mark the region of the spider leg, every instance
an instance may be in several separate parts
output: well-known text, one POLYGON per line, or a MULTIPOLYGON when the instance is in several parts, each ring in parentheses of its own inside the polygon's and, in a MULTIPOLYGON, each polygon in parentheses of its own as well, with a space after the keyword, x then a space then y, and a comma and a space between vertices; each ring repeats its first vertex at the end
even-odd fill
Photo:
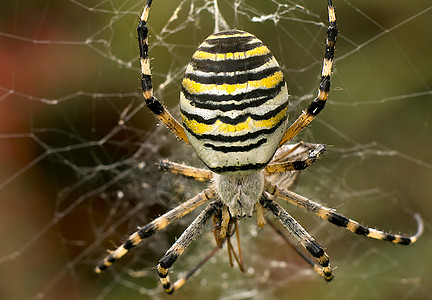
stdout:
POLYGON ((268 198, 266 194, 263 194, 260 203, 275 216, 280 223, 286 228, 307 251, 318 261, 319 265, 315 267, 315 263, 314 266, 315 270, 327 281, 331 281, 333 277, 330 265, 328 256, 323 249, 307 231, 287 212, 278 204, 272 200, 268 198))
POLYGON ((204 203, 214 197, 214 192, 210 189, 206 189, 194 197, 171 210, 144 226, 134 233, 119 247, 115 250, 110 252, 95 268, 95 273, 100 273, 108 268, 116 261, 122 257, 131 249, 136 246, 146 238, 150 237, 153 234, 169 225, 174 221, 179 219, 191 212, 204 203))
POLYGON ((287 161, 296 151, 300 151, 303 148, 309 148, 308 145, 310 145, 303 142, 304 141, 299 141, 299 142, 293 145, 289 144, 285 144, 279 147, 275 153, 270 163, 277 162, 287 161))
POLYGON ((142 93, 147 106, 156 116, 160 120, 182 140, 189 143, 183 127, 169 112, 164 106, 153 94, 150 65, 150 61, 148 51, 148 33, 147 22, 152 0, 148 0, 141 16, 137 29, 139 46, 141 69, 141 79, 142 93))
POLYGON ((326 150, 326 147, 323 143, 313 150, 311 150, 306 158, 298 159, 300 160, 290 161, 272 162, 265 167, 264 171, 266 175, 270 175, 276 173, 291 171, 299 170, 303 170, 305 169, 318 159, 321 154, 326 150))
POLYGON ((193 179, 199 181, 206 182, 210 181, 213 176, 213 172, 205 169, 197 168, 182 164, 173 162, 167 160, 163 160, 157 163, 158 166, 161 170, 170 172, 174 174, 179 174, 193 179))
POLYGON ((321 268, 321 267, 310 258, 303 253, 296 244, 294 244, 291 240, 287 238, 283 231, 282 231, 278 228, 277 228, 275 224, 267 219, 266 220, 267 222, 270 226, 287 244, 301 257, 311 266, 312 266, 317 273, 321 275, 322 275, 321 268))
POLYGON ((157 268, 161 283, 163 287, 168 294, 172 294, 176 290, 180 288, 186 281, 187 277, 181 278, 172 284, 168 275, 168 270, 175 262, 178 258, 187 248, 194 239, 199 235, 201 230, 209 219, 222 207, 222 203, 218 200, 217 200, 210 203, 198 216, 189 226, 160 260, 157 268))
POLYGON ((390 233, 364 226, 359 223, 344 216, 331 209, 310 200, 289 190, 283 190, 273 185, 266 191, 278 198, 280 198, 290 203, 303 208, 316 214, 318 217, 338 226, 343 227, 352 232, 361 235, 371 238, 385 241, 389 241, 396 244, 408 245, 414 243, 422 233, 423 229, 423 222, 420 216, 416 213, 414 216, 417 222, 417 233, 411 236, 395 234, 390 233))
MULTIPOLYGON (((217 238, 215 239, 220 242, 216 245, 212 251, 205 257, 192 269, 188 271, 184 277, 184 278, 178 280, 180 284, 183 280, 187 280, 190 277, 206 263, 209 259, 215 255, 215 253, 221 249, 224 242, 230 243, 230 241, 229 237, 227 237, 219 241, 217 238)), ((240 257, 239 259, 238 257, 232 248, 232 244, 231 246, 231 250, 233 254, 228 250, 229 252, 229 256, 234 255, 235 258, 238 264, 241 271, 244 272, 243 263, 242 265, 241 255, 239 255, 240 257)), ((236 230, 237 240, 239 244, 239 241, 238 226, 236 224, 236 230)), ((232 267, 233 265, 231 259, 230 258, 230 263, 232 267)), ((214 235, 217 235, 216 231, 214 235)), ((238 244, 238 248, 240 249, 240 247, 238 244)), ((178 285, 177 290, 179 287, 178 285)))
POLYGON ((333 5, 331 0, 328 0, 328 7, 329 25, 327 31, 326 46, 320 82, 318 95, 310 104, 287 130, 284 135, 280 143, 280 146, 293 138, 309 124, 321 111, 324 107, 330 90, 330 79, 332 71, 333 62, 336 39, 338 31, 336 24, 336 17, 333 5))

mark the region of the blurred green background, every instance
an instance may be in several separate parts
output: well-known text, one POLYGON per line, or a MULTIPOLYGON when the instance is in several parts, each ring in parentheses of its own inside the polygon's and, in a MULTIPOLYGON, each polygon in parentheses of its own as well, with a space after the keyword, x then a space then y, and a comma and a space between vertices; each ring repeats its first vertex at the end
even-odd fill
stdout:
MULTIPOLYGON (((339 32, 336 50, 336 65, 329 102, 322 114, 298 139, 330 145, 328 152, 302 175, 296 192, 332 207, 363 223, 393 232, 414 233, 416 226, 412 214, 419 211, 425 223, 425 232, 416 245, 405 247, 359 237, 305 214, 299 209, 285 206, 325 248, 335 269, 335 280, 327 285, 269 228, 258 230, 251 219, 241 226, 243 251, 247 272, 243 274, 228 265, 226 251, 221 251, 176 295, 168 297, 159 286, 154 266, 191 219, 158 234, 103 275, 93 274, 95 262, 137 228, 199 190, 204 186, 159 172, 152 163, 162 158, 199 164, 191 149, 182 145, 157 122, 141 102, 135 27, 143 5, 141 1, 46 1, 11 0, 0 3, 0 240, 0 299, 203 299, 307 299, 432 299, 431 221, 432 177, 432 4, 430 0, 404 1, 335 1, 339 32)), ((221 1, 219 24, 251 31, 268 45, 284 70, 292 101, 290 117, 291 122, 315 95, 323 56, 326 15, 326 1, 221 1)), ((214 30, 214 1, 155 1, 150 17, 152 70, 156 95, 175 113, 182 73, 196 46, 214 30)), ((203 235, 176 264, 174 277, 196 264, 212 247, 212 235, 203 235)))

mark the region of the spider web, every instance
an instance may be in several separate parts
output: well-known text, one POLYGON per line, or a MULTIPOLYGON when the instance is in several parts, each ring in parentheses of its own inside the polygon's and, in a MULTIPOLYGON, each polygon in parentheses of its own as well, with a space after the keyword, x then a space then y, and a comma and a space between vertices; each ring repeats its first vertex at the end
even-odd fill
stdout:
MULTIPOLYGON (((1 160, 0 183, 0 299, 168 299, 159 285, 154 265, 192 218, 187 218, 154 236, 100 276, 92 272, 96 262, 109 250, 118 245, 134 230, 202 189, 203 185, 158 171, 153 162, 166 158, 201 166, 191 149, 178 142, 163 126, 159 126, 143 104, 139 89, 139 66, 135 27, 144 1, 84 1, 80 0, 40 1, 11 0, 0 4, 0 154, 1 160)), ((335 280, 327 285, 268 226, 258 231, 254 219, 241 222, 241 239, 246 272, 228 266, 227 251, 220 251, 179 292, 175 299, 200 299, 204 296, 221 299, 432 299, 432 272, 430 227, 432 164, 432 75, 430 31, 432 19, 432 6, 429 0, 408 1, 335 1, 340 32, 336 52, 336 66, 329 103, 325 110, 298 139, 331 145, 325 156, 302 174, 296 192, 337 209, 341 213, 369 225, 395 232, 414 233, 416 228, 413 213, 420 212, 427 228, 418 243, 410 247, 397 246, 356 236, 293 207, 285 206, 326 250, 335 269, 335 280)), ((214 30, 235 27, 254 33, 268 45, 284 70, 291 96, 290 121, 294 119, 315 95, 321 66, 326 25, 326 1, 155 1, 150 16, 152 70, 156 95, 175 113, 182 72, 196 46, 214 30)), ((213 247, 211 233, 202 235, 176 263, 174 277, 198 263, 213 247)))

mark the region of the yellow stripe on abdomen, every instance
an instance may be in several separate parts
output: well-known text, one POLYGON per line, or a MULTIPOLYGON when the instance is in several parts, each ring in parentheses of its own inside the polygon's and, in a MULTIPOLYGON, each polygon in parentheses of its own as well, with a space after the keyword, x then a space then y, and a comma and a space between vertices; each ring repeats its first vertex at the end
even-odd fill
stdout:
POLYGON ((190 120, 183 115, 182 117, 183 123, 186 127, 195 133, 199 135, 211 133, 226 133, 231 134, 236 133, 240 134, 265 128, 271 128, 277 124, 285 117, 287 113, 288 107, 285 108, 275 116, 271 118, 263 120, 254 120, 250 117, 247 118, 246 121, 236 124, 228 124, 218 120, 213 124, 207 124, 201 123, 195 120, 190 120))

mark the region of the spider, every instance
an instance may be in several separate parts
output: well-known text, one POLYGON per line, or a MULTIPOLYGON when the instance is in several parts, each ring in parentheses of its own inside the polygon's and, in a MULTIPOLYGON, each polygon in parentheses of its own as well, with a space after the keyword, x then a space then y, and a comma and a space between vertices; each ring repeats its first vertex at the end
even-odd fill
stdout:
POLYGON ((295 146, 284 145, 302 131, 324 108, 330 89, 330 84, 337 33, 336 18, 332 0, 328 0, 328 26, 322 72, 317 96, 291 125, 287 127, 288 93, 283 74, 276 60, 265 45, 255 35, 239 30, 227 30, 210 35, 197 49, 186 69, 181 88, 180 101, 181 123, 176 120, 153 94, 148 47, 148 34, 147 23, 152 0, 147 0, 137 28, 140 54, 142 93, 148 108, 180 139, 192 147, 208 169, 195 168, 182 164, 164 161, 159 164, 161 169, 202 181, 210 182, 209 186, 200 193, 142 227, 130 236, 120 247, 110 253, 97 265, 95 272, 100 273, 145 239, 206 203, 205 207, 159 261, 157 271, 163 288, 170 294, 179 289, 204 261, 181 278, 172 283, 168 275, 169 269, 199 234, 206 223, 213 217, 216 248, 221 248, 226 241, 229 256, 234 258, 242 269, 241 252, 237 255, 234 251, 229 238, 238 233, 237 221, 256 213, 258 226, 262 228, 266 224, 265 211, 269 211, 311 256, 307 256, 297 249, 298 253, 328 282, 333 278, 328 255, 310 234, 275 200, 280 199, 311 212, 320 218, 357 234, 376 239, 406 245, 416 242, 423 229, 423 224, 419 214, 414 214, 418 225, 417 234, 410 236, 392 234, 365 226, 313 201, 293 192, 273 180, 274 175, 303 170, 315 161, 325 151, 325 145, 300 143, 295 146))

